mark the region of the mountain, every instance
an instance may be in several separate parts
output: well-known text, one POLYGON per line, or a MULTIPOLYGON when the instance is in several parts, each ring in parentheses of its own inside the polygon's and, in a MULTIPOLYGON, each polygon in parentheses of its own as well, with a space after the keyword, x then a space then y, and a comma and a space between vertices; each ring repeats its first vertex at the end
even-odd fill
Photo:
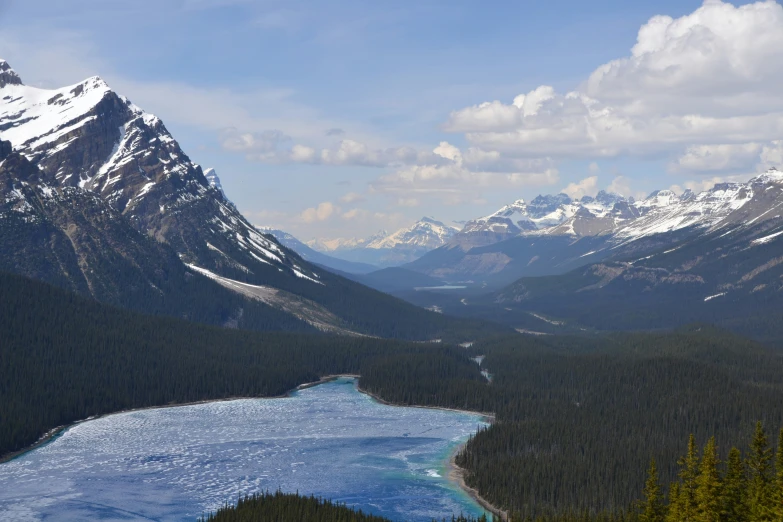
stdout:
POLYGON ((188 157, 158 117, 144 112, 96 76, 66 88, 49 90, 26 86, 5 61, 0 61, 0 132, 4 153, 3 215, 3 243, 0 265, 9 270, 57 284, 112 303, 174 315, 187 314, 189 302, 203 314, 194 319, 229 325, 313 327, 333 331, 423 339, 440 336, 451 321, 340 277, 311 264, 269 236, 259 233, 206 177, 203 170, 188 157), (199 292, 190 291, 189 281, 198 281, 199 292), (257 311, 251 320, 244 318, 251 308, 257 311))
POLYGON ((329 252, 332 256, 351 261, 371 264, 383 267, 397 266, 412 261, 433 250, 445 244, 458 232, 457 228, 447 225, 428 217, 424 217, 409 227, 402 228, 391 234, 382 231, 368 238, 362 239, 354 239, 314 240, 307 243, 311 247, 325 252, 329 252))
MULTIPOLYGON (((695 234, 671 247, 666 247, 638 257, 605 261, 580 268, 563 275, 534 278, 523 278, 493 295, 491 299, 496 306, 544 315, 564 323, 605 330, 666 328, 698 321, 721 325, 754 338, 783 345, 783 253, 783 219, 778 215, 760 222, 731 223, 695 234)), ((770 187, 770 191, 779 191, 781 187, 770 187)))
POLYGON ((602 191, 594 198, 588 196, 574 201, 564 194, 553 196, 539 196, 528 204, 520 200, 489 216, 472 221, 446 245, 423 256, 405 267, 436 277, 452 280, 473 280, 497 288, 523 277, 563 274, 575 268, 606 259, 646 252, 673 245, 693 233, 761 217, 773 212, 778 203, 773 196, 775 192, 764 192, 768 183, 780 179, 780 173, 773 169, 766 173, 755 177, 746 183, 723 183, 699 194, 687 191, 680 196, 669 190, 655 191, 646 198, 638 201, 602 191))
MULTIPOLYGON (((417 292, 404 295, 408 300, 427 307, 435 306, 449 314, 496 319, 521 330, 552 333, 590 329, 608 330, 669 328, 694 322, 714 323, 754 338, 783 345, 783 231, 783 173, 772 169, 743 183, 721 183, 699 194, 688 192, 679 196, 670 191, 657 191, 641 201, 628 204, 639 216, 621 219, 610 212, 602 216, 593 214, 593 219, 613 220, 614 226, 606 233, 579 236, 574 226, 566 233, 546 229, 484 247, 475 247, 454 263, 454 267, 471 259, 505 256, 505 275, 523 272, 525 276, 500 289, 488 285, 481 295, 475 287, 472 292, 417 292)), ((441 249, 443 258, 460 249, 441 249)))
POLYGON ((260 232, 274 236, 276 240, 286 247, 295 252, 307 261, 326 268, 350 274, 365 274, 378 270, 378 267, 368 264, 348 261, 327 255, 308 246, 289 233, 280 230, 264 227, 259 227, 260 232))
POLYGON ((100 301, 153 313, 171 315, 200 322, 259 330, 313 330, 307 321, 280 311, 262 301, 245 299, 233 292, 196 275, 183 264, 171 248, 140 232, 114 208, 96 194, 77 187, 60 187, 54 177, 46 174, 22 155, 12 150, 9 142, 0 141, 0 245, 0 268, 52 283, 69 290, 92 296, 100 301))
POLYGON ((305 243, 312 248, 322 252, 332 252, 362 248, 373 242, 388 236, 388 231, 382 230, 366 238, 355 238, 313 239, 305 243))
POLYGON ((219 191, 225 198, 225 193, 222 186, 221 182, 214 168, 209 168, 204 171, 204 175, 208 182, 210 187, 215 189, 219 191))

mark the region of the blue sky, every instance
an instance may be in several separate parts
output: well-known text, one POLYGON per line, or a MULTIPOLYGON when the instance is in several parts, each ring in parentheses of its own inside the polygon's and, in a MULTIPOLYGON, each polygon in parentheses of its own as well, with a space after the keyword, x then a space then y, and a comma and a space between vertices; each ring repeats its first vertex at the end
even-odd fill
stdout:
POLYGON ((119 2, 86 0, 58 1, 0 0, 0 53, 30 85, 57 87, 97 74, 139 106, 160 116, 194 161, 217 169, 227 194, 255 224, 283 227, 302 238, 359 236, 407 225, 426 214, 449 222, 482 216, 513 200, 564 190, 577 197, 608 187, 637 197, 656 188, 701 188, 719 180, 740 179, 779 161, 783 147, 783 103, 778 87, 783 79, 783 7, 772 1, 745 5, 707 1, 498 2, 419 0, 414 2, 185 0, 119 2))

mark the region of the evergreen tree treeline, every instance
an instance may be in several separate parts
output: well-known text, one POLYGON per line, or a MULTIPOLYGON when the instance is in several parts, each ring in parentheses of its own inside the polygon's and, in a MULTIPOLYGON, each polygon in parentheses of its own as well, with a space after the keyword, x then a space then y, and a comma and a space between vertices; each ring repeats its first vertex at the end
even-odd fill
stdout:
POLYGON ((643 499, 640 503, 639 522, 783 522, 783 429, 780 430, 774 467, 772 461, 772 449, 768 443, 763 424, 758 422, 745 459, 736 447, 731 448, 725 463, 720 462, 715 438, 711 436, 700 455, 694 443, 694 436, 690 437, 686 455, 679 462, 680 468, 679 479, 669 486, 668 495, 664 496, 654 461, 650 465, 643 499))
MULTIPOLYGON (((233 506, 225 506, 214 513, 201 518, 199 522, 357 522, 392 522, 388 518, 364 513, 360 510, 354 510, 343 505, 312 496, 308 497, 295 494, 286 494, 279 491, 273 494, 267 492, 244 497, 238 500, 237 504, 233 506)), ((486 515, 476 518, 461 516, 451 516, 447 521, 454 522, 487 522, 486 515)))

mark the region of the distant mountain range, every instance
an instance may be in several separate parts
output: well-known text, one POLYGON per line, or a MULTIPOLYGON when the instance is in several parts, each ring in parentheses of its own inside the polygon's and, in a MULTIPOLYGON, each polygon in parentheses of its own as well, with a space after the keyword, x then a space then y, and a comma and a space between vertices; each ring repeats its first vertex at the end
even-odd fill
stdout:
POLYGON ((472 221, 450 243, 403 267, 439 278, 464 279, 467 289, 436 292, 395 292, 420 306, 435 307, 445 312, 502 321, 524 332, 554 333, 563 331, 668 328, 692 322, 716 323, 752 337, 783 345, 783 182, 783 173, 773 168, 742 183, 720 183, 703 192, 678 195, 670 191, 657 191, 639 202, 609 194, 573 201, 563 195, 537 198, 536 203, 547 200, 553 204, 541 212, 519 201, 488 217, 472 221), (510 237, 491 242, 504 229, 513 228, 510 237))
POLYGON ((5 60, 0 62, 0 268, 55 284, 102 301, 147 312, 173 315, 203 322, 243 328, 304 330, 398 337, 426 340, 458 331, 466 323, 429 312, 336 275, 308 261, 251 225, 225 196, 215 171, 202 169, 187 156, 159 118, 142 110, 97 77, 60 89, 48 90, 27 86, 5 60))
POLYGON ((307 246, 336 258, 384 267, 397 266, 417 259, 426 253, 446 244, 460 229, 447 225, 431 218, 425 217, 414 224, 390 234, 385 231, 381 231, 367 238, 361 239, 354 238, 325 240, 321 239, 308 241, 307 246))
POLYGON ((660 245, 673 244, 679 236, 688 235, 688 230, 706 230, 749 222, 755 223, 775 217, 779 203, 766 188, 780 183, 781 174, 773 168, 767 173, 755 176, 748 183, 724 183, 698 194, 688 191, 679 196, 670 190, 655 191, 646 198, 638 201, 602 191, 597 196, 573 200, 564 194, 537 197, 529 203, 519 200, 488 216, 471 221, 444 246, 428 253, 405 267, 437 278, 479 282, 493 288, 499 288, 521 277, 562 274, 574 268, 632 252, 652 251, 660 245))

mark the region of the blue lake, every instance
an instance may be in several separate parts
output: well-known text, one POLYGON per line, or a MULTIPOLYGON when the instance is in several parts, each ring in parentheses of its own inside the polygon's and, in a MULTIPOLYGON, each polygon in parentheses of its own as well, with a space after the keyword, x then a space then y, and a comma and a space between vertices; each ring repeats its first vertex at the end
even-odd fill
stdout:
POLYGON ((49 443, 0 466, 0 519, 5 520, 191 520, 244 494, 273 489, 321 496, 397 520, 426 521, 461 513, 480 516, 482 508, 447 478, 447 460, 456 447, 485 423, 479 415, 439 410, 386 406, 357 391, 354 379, 345 378, 296 392, 290 398, 236 400, 114 414, 74 425, 49 443))

